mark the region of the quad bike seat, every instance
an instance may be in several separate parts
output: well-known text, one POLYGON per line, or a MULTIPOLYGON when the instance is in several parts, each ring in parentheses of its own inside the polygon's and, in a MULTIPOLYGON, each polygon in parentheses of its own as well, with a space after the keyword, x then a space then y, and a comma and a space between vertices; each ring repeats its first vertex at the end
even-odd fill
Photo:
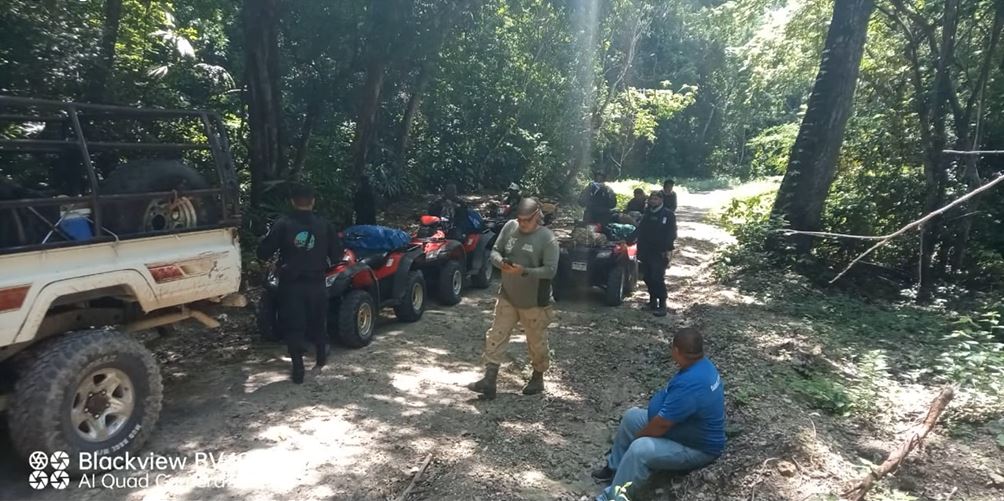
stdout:
POLYGON ((366 255, 359 258, 359 262, 360 262, 372 268, 380 267, 385 261, 389 253, 387 252, 377 252, 370 254, 366 255))

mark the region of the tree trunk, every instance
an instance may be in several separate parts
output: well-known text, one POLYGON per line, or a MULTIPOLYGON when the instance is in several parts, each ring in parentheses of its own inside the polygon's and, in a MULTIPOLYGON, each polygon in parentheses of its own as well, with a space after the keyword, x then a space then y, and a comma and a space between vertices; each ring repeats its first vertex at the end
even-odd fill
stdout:
MULTIPOLYGON (((1002 13, 1004 2, 998 1, 993 23, 976 85, 966 106, 963 117, 956 117, 955 121, 957 132, 957 150, 979 149, 981 129, 980 125, 986 88, 997 47, 1004 24, 1002 13), (970 123, 974 117, 977 124, 970 135, 970 123)), ((963 268, 973 221, 972 217, 964 215, 978 210, 979 200, 974 199, 960 210, 964 214, 958 226, 952 248, 951 265, 953 273, 959 273, 963 268)), ((963 158, 964 166, 962 177, 966 182, 969 192, 977 188, 983 183, 978 168, 979 157, 973 155, 963 158)))
POLYGON ((321 94, 317 93, 307 106, 306 112, 296 144, 294 161, 290 168, 289 179, 298 179, 306 162, 311 137, 314 129, 319 121, 324 107, 324 101, 321 94))
POLYGON ((284 167, 280 77, 278 66, 279 53, 278 37, 279 19, 278 0, 244 0, 243 14, 246 60, 246 74, 247 90, 245 97, 248 108, 249 141, 248 149, 251 178, 251 206, 256 207, 261 203, 264 190, 268 182, 280 178, 284 167))
MULTIPOLYGON (((773 215, 783 216, 792 229, 807 231, 818 231, 826 197, 836 172, 836 167, 846 124, 852 112, 853 98, 866 39, 869 20, 875 5, 873 0, 836 0, 831 24, 826 39, 819 71, 808 103, 808 107, 790 156, 787 169, 772 210, 773 215)), ((804 253, 811 249, 812 241, 810 237, 795 237, 796 250, 804 253)))
POLYGON ((374 134, 376 114, 379 107, 381 94, 389 62, 391 46, 396 33, 394 23, 400 5, 394 0, 372 0, 370 5, 371 21, 367 45, 366 79, 360 95, 356 123, 356 128, 351 148, 351 163, 349 172, 352 180, 358 184, 354 198, 354 207, 357 214, 369 212, 375 204, 373 197, 368 195, 367 191, 371 194, 372 190, 366 190, 363 185, 370 144, 374 134))
POLYGON ((406 164, 408 147, 415 117, 420 106, 426 89, 431 79, 432 66, 432 62, 427 60, 423 64, 419 71, 415 87, 409 98, 401 123, 399 139, 397 143, 397 156, 399 168, 403 168, 406 164))
POLYGON ((104 0, 104 17, 101 36, 99 44, 99 56, 93 67, 88 79, 87 89, 84 95, 84 100, 91 102, 105 102, 109 99, 107 88, 114 66, 115 55, 122 10, 122 0, 104 0))
MULTIPOLYGON (((940 208, 944 201, 947 184, 948 158, 942 153, 948 143, 947 139, 946 122, 952 87, 949 73, 954 63, 955 39, 958 26, 958 0, 945 0, 945 8, 943 21, 941 46, 937 58, 936 72, 933 89, 934 99, 932 115, 932 141, 927 153, 928 159, 925 163, 926 194, 925 201, 925 212, 929 213, 940 208)), ((943 229, 944 217, 939 217, 924 226, 920 263, 920 281, 918 291, 918 301, 925 302, 931 298, 934 282, 937 277, 933 266, 933 257, 943 229)))

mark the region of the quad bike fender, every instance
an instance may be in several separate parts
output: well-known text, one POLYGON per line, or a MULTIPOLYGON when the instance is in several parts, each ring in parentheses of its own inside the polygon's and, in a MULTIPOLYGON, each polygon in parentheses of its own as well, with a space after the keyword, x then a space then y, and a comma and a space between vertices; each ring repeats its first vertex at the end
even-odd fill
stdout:
POLYGON ((375 274, 371 268, 361 263, 357 263, 346 270, 345 276, 347 283, 345 287, 336 295, 333 293, 329 293, 329 297, 334 298, 339 298, 351 289, 355 289, 367 291, 378 305, 381 300, 378 281, 375 274))
POLYGON ((417 247, 401 254, 398 259, 397 269, 394 274, 393 281, 393 298, 398 298, 403 295, 408 284, 408 277, 416 260, 423 256, 423 252, 421 247, 417 247))
POLYGON ((490 251, 489 244, 493 243, 495 239, 495 234, 489 230, 482 233, 479 241, 472 254, 471 266, 469 271, 475 274, 481 271, 487 262, 484 258, 490 251))

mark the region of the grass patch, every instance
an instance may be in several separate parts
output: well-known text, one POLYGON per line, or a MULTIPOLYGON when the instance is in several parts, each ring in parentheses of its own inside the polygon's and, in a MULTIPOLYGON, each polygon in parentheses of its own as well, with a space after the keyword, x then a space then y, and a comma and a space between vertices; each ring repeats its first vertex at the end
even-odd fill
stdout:
POLYGON ((1004 343, 1000 342, 1001 331, 999 305, 994 304, 970 314, 921 307, 908 303, 880 303, 868 302, 841 292, 824 292, 814 289, 800 276, 771 271, 747 272, 739 281, 740 288, 757 298, 761 308, 776 322, 778 336, 792 339, 789 373, 785 374, 782 383, 790 391, 813 407, 835 415, 872 418, 882 414, 891 406, 908 407, 916 394, 905 390, 914 384, 932 388, 946 384, 959 385, 959 395, 953 404, 950 418, 961 422, 982 423, 1004 416, 1004 343))

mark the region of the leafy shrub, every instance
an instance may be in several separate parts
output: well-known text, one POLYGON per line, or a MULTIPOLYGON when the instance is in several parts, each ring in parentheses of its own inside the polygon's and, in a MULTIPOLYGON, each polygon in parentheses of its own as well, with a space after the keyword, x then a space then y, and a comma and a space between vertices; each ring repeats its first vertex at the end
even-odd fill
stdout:
POLYGON ((792 378, 788 381, 789 387, 804 398, 813 407, 835 415, 845 416, 851 413, 853 405, 846 388, 842 383, 820 376, 814 376, 808 379, 792 378))
POLYGON ((1004 341, 1004 325, 1001 325, 1001 304, 995 304, 974 316, 962 316, 954 323, 955 329, 944 338, 945 345, 935 367, 937 380, 959 384, 966 410, 960 418, 970 421, 984 421, 989 418, 1004 413, 1004 341))
POLYGON ((729 278, 745 270, 757 270, 773 266, 782 267, 791 266, 790 254, 771 251, 771 245, 776 242, 779 235, 778 231, 786 225, 782 217, 770 215, 774 195, 773 192, 765 192, 751 197, 733 199, 726 209, 711 218, 719 225, 731 232, 736 238, 736 243, 725 248, 717 258, 715 264, 715 273, 720 278, 729 278))

